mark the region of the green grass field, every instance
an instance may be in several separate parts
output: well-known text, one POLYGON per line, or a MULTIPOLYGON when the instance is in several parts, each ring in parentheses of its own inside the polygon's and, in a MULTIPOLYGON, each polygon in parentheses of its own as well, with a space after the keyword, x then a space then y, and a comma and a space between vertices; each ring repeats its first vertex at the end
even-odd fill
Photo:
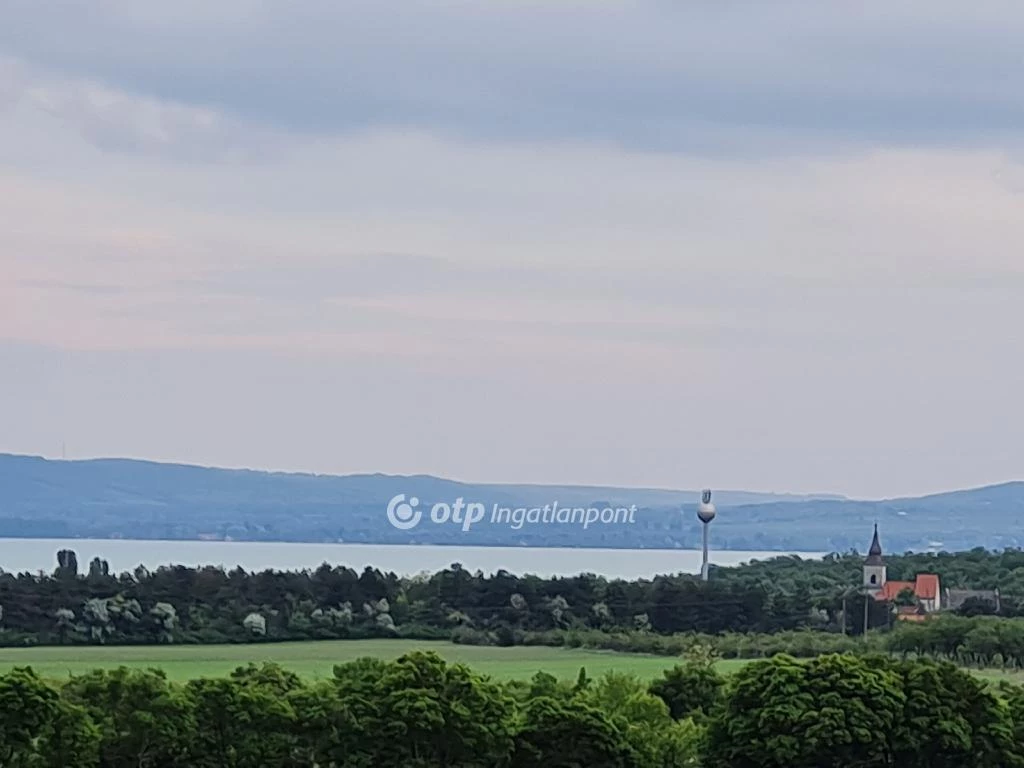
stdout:
MULTIPOLYGON (((466 663, 478 671, 499 679, 527 679, 540 670, 564 679, 574 679, 582 666, 593 678, 609 671, 630 672, 651 680, 681 660, 675 658, 622 653, 541 647, 521 647, 503 648, 456 645, 451 643, 403 640, 349 640, 266 644, 190 646, 0 648, 0 674, 18 666, 30 666, 47 678, 58 679, 100 668, 130 667, 163 669, 170 679, 179 680, 226 675, 239 666, 252 662, 274 661, 308 679, 330 678, 334 665, 362 657, 395 658, 414 649, 435 651, 448 661, 466 663)), ((990 681, 1007 680, 1024 683, 1024 673, 995 670, 973 670, 990 681)), ((719 669, 727 674, 749 662, 744 660, 719 661, 719 669)))
MULTIPOLYGON (((307 678, 313 679, 331 677, 333 665, 368 656, 391 659, 415 649, 435 651, 449 661, 466 663, 481 672, 502 679, 527 679, 540 670, 561 678, 574 679, 583 666, 592 677, 611 670, 634 673, 652 680, 680 660, 672 658, 619 653, 539 647, 500 648, 456 645, 446 642, 391 640, 355 640, 241 645, 190 646, 0 648, 0 674, 18 666, 31 666, 41 675, 55 679, 96 669, 123 666, 139 668, 161 668, 171 679, 184 680, 200 677, 222 676, 249 662, 273 661, 307 678)), ((723 671, 737 668, 743 661, 721 661, 723 671)))

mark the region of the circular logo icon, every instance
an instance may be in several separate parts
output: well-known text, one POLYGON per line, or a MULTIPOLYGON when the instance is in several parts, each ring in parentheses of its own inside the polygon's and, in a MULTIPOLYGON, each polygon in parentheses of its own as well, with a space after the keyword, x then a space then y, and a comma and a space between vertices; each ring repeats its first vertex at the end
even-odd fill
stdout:
POLYGON ((407 502, 404 494, 398 494, 389 501, 387 508, 387 516, 391 525, 400 530, 410 530, 418 525, 423 513, 418 509, 419 499, 411 496, 407 502))

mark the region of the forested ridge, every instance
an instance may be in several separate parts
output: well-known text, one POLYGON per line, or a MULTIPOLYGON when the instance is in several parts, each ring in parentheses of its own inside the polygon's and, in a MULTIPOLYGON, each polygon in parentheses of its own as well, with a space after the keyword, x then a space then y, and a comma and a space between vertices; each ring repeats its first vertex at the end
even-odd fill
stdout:
POLYGON ((1004 684, 995 690, 952 665, 933 661, 830 655, 803 662, 784 656, 750 664, 727 678, 715 672, 712 656, 696 654, 652 682, 616 672, 592 680, 582 668, 575 682, 563 682, 541 672, 528 681, 501 683, 429 653, 413 652, 391 662, 368 658, 335 667, 332 678, 311 683, 273 664, 240 668, 228 677, 172 683, 157 671, 120 669, 94 672, 60 681, 45 681, 25 667, 0 676, 0 764, 7 768, 531 768, 909 768, 1013 768, 1024 765, 1024 690, 1004 684))
MULTIPOLYGON (((124 538, 178 540, 214 539, 244 541, 426 544, 651 549, 700 548, 701 528, 696 515, 697 490, 466 483, 428 476, 392 476, 380 474, 336 476, 231 470, 130 460, 52 461, 37 457, 0 455, 0 538, 124 538), (464 531, 461 526, 422 523, 406 531, 389 524, 385 508, 397 494, 417 497, 425 511, 434 503, 453 503, 457 498, 492 506, 534 508, 557 502, 563 507, 637 506, 633 522, 602 525, 555 525, 526 521, 520 528, 483 521, 464 531)), ((714 492, 720 514, 713 525, 715 548, 754 551, 828 552, 866 546, 873 521, 882 522, 888 546, 895 550, 964 549, 979 546, 995 549, 1024 546, 1024 482, 1007 483, 916 498, 865 501, 823 494, 805 496, 722 490, 714 492)))

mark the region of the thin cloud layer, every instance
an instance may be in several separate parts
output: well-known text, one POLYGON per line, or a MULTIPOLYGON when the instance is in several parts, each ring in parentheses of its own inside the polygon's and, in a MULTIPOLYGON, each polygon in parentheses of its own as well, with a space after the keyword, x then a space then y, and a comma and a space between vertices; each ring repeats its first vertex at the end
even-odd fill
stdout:
POLYGON ((806 4, 557 2, 263 3, 9 2, 0 29, 0 371, 0 450, 49 453, 66 438, 76 455, 123 454, 220 464, 321 471, 425 472, 481 480, 720 486, 895 495, 1008 478, 1020 467, 1018 394, 1024 382, 1017 329, 1024 325, 1024 168, 1020 161, 1023 12, 1011 3, 806 4))
POLYGON ((97 80, 133 94, 233 115, 273 129, 318 136, 374 130, 412 130, 491 141, 608 141, 635 148, 735 153, 774 149, 790 152, 869 144, 988 146, 1017 139, 1024 116, 1019 41, 1024 35, 1024 13, 1010 0, 966 4, 954 2, 864 3, 844 8, 803 2, 755 3, 586 2, 466 3, 423 1, 391 6, 367 0, 343 3, 314 0, 302 3, 240 1, 140 5, 120 0, 42 5, 28 0, 6 3, 0 46, 36 67, 97 80))
POLYGON ((75 129, 81 137, 100 150, 162 156, 180 162, 250 162, 264 157, 274 144, 270 134, 256 126, 246 125, 213 109, 188 105, 127 92, 81 76, 59 76, 10 58, 0 58, 0 109, 6 109, 9 115, 17 109, 49 115, 65 126, 75 129))

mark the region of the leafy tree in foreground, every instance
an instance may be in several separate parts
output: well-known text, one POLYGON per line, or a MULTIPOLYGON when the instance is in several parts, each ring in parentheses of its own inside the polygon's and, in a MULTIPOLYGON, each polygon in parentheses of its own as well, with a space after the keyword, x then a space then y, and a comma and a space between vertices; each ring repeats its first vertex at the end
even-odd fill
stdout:
POLYGON ((702 730, 690 720, 683 722, 674 721, 665 702, 649 692, 649 685, 634 675, 609 672, 588 689, 578 694, 578 699, 609 716, 625 736, 639 764, 651 768, 681 768, 697 764, 702 743, 702 730))
POLYGON ((871 665, 858 657, 831 655, 803 663, 785 655, 751 664, 737 672, 729 687, 725 703, 714 713, 709 732, 710 764, 724 768, 864 768, 891 765, 890 735, 901 721, 906 701, 899 676, 891 670, 871 665))
POLYGON ((516 737, 514 758, 511 765, 515 768, 610 768, 644 768, 632 748, 626 735, 601 711, 581 701, 564 701, 543 697, 531 701, 525 709, 522 726, 516 737))
POLYGON ((172 768, 189 765, 185 748, 191 742, 196 725, 190 703, 180 688, 169 682, 163 672, 156 670, 134 670, 122 667, 114 670, 100 670, 72 678, 63 686, 63 697, 68 703, 78 706, 98 728, 101 735, 98 746, 102 764, 106 768, 172 768))
POLYGON ((52 723, 58 710, 58 693, 39 678, 31 669, 18 668, 0 677, 0 764, 6 768, 22 768, 30 765, 36 750, 37 740, 52 723))
POLYGON ((449 665, 435 653, 413 652, 392 663, 373 689, 378 705, 376 734, 389 748, 377 764, 406 768, 440 765, 456 768, 483 765, 500 765, 507 761, 512 751, 514 703, 499 685, 459 664, 449 665))
POLYGON ((62 699, 58 704, 52 720, 43 730, 38 745, 38 755, 32 764, 33 768, 96 768, 100 763, 100 747, 103 733, 92 721, 85 709, 62 699))
POLYGON ((1014 739, 1014 724, 1009 704, 991 693, 984 682, 946 662, 939 663, 930 660, 898 661, 886 657, 871 660, 877 667, 890 669, 899 676, 906 701, 902 718, 892 733, 892 751, 894 763, 902 768, 1006 768, 1023 765, 1024 744, 1014 739))
POLYGON ((695 661, 691 661, 665 671, 662 678, 653 682, 650 686, 650 692, 665 702, 672 717, 679 720, 698 712, 708 713, 719 701, 725 681, 712 665, 695 661))
POLYGON ((378 739, 356 713, 358 703, 340 693, 337 685, 332 681, 322 681, 289 693, 288 701, 295 714, 296 735, 298 742, 297 754, 305 759, 303 765, 324 766, 344 766, 348 768, 376 768, 373 745, 378 744, 378 739))
POLYGON ((295 714, 288 697, 282 697, 274 685, 264 685, 252 679, 245 679, 249 670, 244 670, 240 677, 192 680, 185 686, 193 707, 195 724, 190 743, 190 766, 197 768, 286 768, 291 765, 292 754, 297 744, 295 714))
MULTIPOLYGON (((864 656, 828 656, 804 663, 784 656, 752 664, 728 679, 712 712, 675 720, 664 699, 649 692, 654 686, 630 674, 611 673, 579 685, 538 674, 532 682, 498 684, 429 653, 413 653, 392 662, 366 659, 336 667, 334 679, 309 684, 276 664, 248 665, 223 678, 172 684, 160 672, 120 669, 72 677, 61 685, 47 683, 25 668, 0 676, 0 767, 8 768, 430 768, 848 768, 1021 768, 1024 745, 1024 689, 1004 683, 996 689, 947 663, 864 656)), ((672 673, 657 683, 686 678, 672 673)))

